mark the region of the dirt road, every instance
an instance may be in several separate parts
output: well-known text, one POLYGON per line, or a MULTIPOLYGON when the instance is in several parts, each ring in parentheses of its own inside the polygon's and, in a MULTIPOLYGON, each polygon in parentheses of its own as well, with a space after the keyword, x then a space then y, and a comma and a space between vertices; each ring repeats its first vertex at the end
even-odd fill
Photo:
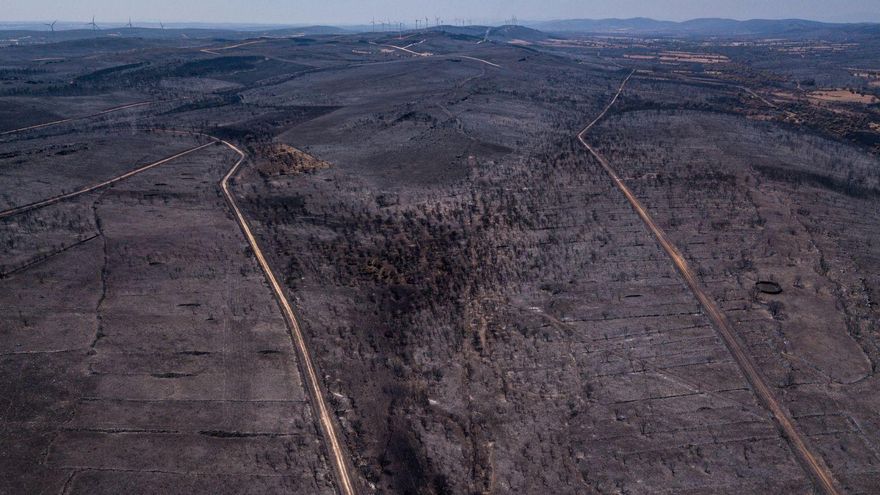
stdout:
POLYGON ((282 310, 296 348, 303 373, 329 451, 331 455, 340 493, 344 495, 353 495, 357 493, 352 480, 348 463, 320 386, 310 354, 297 319, 284 292, 267 261, 230 189, 229 182, 234 177, 245 158, 245 154, 237 147, 226 141, 220 141, 237 153, 240 158, 222 179, 221 186, 226 199, 238 223, 262 269, 282 310))
POLYGON ((66 410, 65 422, 35 421, 28 428, 10 428, 9 418, 3 418, 7 441, 18 447, 0 461, 9 477, 0 477, 0 492, 19 493, 74 493, 117 492, 124 486, 138 486, 145 493, 176 487, 199 493, 240 493, 248 489, 269 493, 357 493, 328 406, 321 395, 316 372, 291 309, 232 196, 230 183, 245 155, 232 144, 196 133, 178 132, 211 140, 186 152, 192 155, 169 164, 168 175, 194 178, 162 184, 170 193, 163 201, 143 197, 164 171, 152 163, 142 174, 113 178, 121 183, 91 205, 100 242, 78 242, 74 249, 65 250, 67 262, 58 256, 4 281, 3 303, 22 300, 45 289, 42 283, 82 289, 73 319, 43 298, 25 326, 16 326, 7 346, 14 349, 15 364, 43 374, 19 378, 29 384, 51 379, 53 386, 33 385, 14 398, 26 404, 31 391, 43 400, 56 400, 55 390, 65 390, 58 407, 66 410), (223 144, 238 155, 233 168, 193 152, 200 149, 215 157, 230 156, 215 144, 223 144), (259 268, 246 258, 238 225, 259 262, 259 268), (59 333, 52 324, 59 317, 75 330, 59 333), (276 295, 284 312, 279 315, 271 296, 276 295), (21 476, 14 475, 11 466, 24 466, 21 476), (224 199, 217 196, 216 180, 220 180, 224 199), (235 224, 226 212, 229 205, 235 214, 235 224), (96 255, 99 265, 87 262, 96 255))
MULTIPOLYGON (((421 57, 428 57, 434 54, 427 52, 417 52, 409 49, 408 47, 424 43, 425 39, 420 42, 411 44, 404 47, 389 44, 381 45, 406 52, 421 57)), ((464 55, 455 55, 456 57, 475 61, 497 68, 502 68, 502 66, 497 64, 480 58, 464 55)))
POLYGON ((200 49, 201 52, 210 54, 215 55, 222 55, 221 53, 217 53, 217 51, 221 51, 233 49, 241 47, 256 44, 263 43, 267 40, 257 40, 247 41, 231 45, 223 46, 219 47, 209 48, 200 49))
MULTIPOLYGON (((406 47, 401 47, 394 45, 387 44, 385 45, 381 45, 391 48, 395 49, 414 55, 424 57, 431 56, 431 53, 423 52, 417 52, 410 49, 406 47)), ((412 46, 411 44, 407 46, 412 46)))
POLYGON ((585 135, 598 121, 604 117, 617 100, 635 71, 632 71, 623 81, 611 101, 600 114, 577 135, 578 140, 598 161, 654 236, 659 244, 668 255, 689 288, 699 302, 758 398, 770 412, 798 459, 822 492, 831 495, 837 495, 841 493, 832 474, 820 456, 814 453, 788 413, 767 384, 750 355, 743 348, 731 324, 715 303, 704 291, 687 262, 678 249, 656 223, 644 207, 610 165, 585 139, 585 135))
MULTIPOLYGON (((353 483, 348 463, 320 386, 310 354, 306 345, 300 328, 291 306, 262 252, 231 192, 229 183, 245 159, 244 153, 231 143, 204 134, 178 131, 167 131, 172 133, 192 135, 210 139, 208 143, 197 146, 106 180, 69 193, 56 196, 37 202, 0 211, 0 219, 47 206, 103 188, 164 164, 216 144, 223 144, 239 155, 239 159, 223 178, 220 184, 226 200, 231 208, 269 283, 287 321, 291 337, 300 360, 303 375, 307 383, 307 389, 314 405, 328 449, 332 459, 340 493, 344 495, 355 495, 357 491, 353 483)), ((8 134, 25 130, 42 128, 84 118, 78 117, 33 126, 3 133, 8 134)), ((144 102, 106 110, 96 115, 150 103, 144 102)))
POLYGON ((142 166, 130 171, 93 185, 78 190, 73 192, 52 197, 38 202, 32 203, 1 211, 0 212, 0 218, 4 218, 40 208, 96 190, 105 187, 176 159, 205 148, 217 143, 213 141, 212 142, 194 147, 152 163, 142 166))
POLYGON ((474 57, 462 55, 459 57, 466 59, 477 61, 497 68, 503 67, 499 65, 489 61, 475 57, 474 57))
POLYGON ((110 108, 93 114, 79 117, 73 117, 44 123, 6 131, 0 132, 0 136, 12 134, 29 130, 34 130, 70 122, 80 120, 91 118, 126 109, 134 108, 151 104, 151 101, 144 101, 110 108))

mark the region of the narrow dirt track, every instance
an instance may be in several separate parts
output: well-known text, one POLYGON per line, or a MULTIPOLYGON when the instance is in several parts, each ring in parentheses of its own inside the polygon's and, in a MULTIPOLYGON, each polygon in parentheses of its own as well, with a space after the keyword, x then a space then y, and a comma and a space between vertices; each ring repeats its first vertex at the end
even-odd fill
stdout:
POLYGON ((281 308, 290 330, 291 337, 295 345, 315 411, 318 415, 323 435, 331 455, 340 493, 344 495, 355 495, 358 491, 353 483, 349 465, 344 452, 326 402, 307 346, 297 319, 283 290, 267 261, 229 187, 229 182, 235 175, 246 158, 244 152, 227 141, 218 140, 239 155, 239 159, 223 178, 220 184, 225 197, 236 218, 236 219, 269 283, 281 308))
MULTIPOLYGON (((421 42, 411 44, 403 47, 388 44, 380 45, 387 47, 403 51, 421 57, 429 57, 434 55, 432 53, 424 52, 417 52, 409 49, 408 47, 423 43, 425 40, 421 42)), ((454 57, 475 61, 497 68, 502 68, 502 66, 498 64, 476 57, 464 55, 456 55, 452 54, 446 56, 447 59, 454 57)))
POLYGON ((492 62, 479 58, 470 56, 463 55, 459 56, 462 58, 480 62, 496 68, 502 68, 502 66, 492 62))
POLYGON ((420 52, 413 51, 406 47, 401 47, 394 45, 387 44, 385 45, 381 45, 387 47, 396 49, 410 54, 422 57, 432 56, 430 53, 420 52))
POLYGON ((110 108, 93 114, 79 117, 73 117, 44 123, 11 130, 0 132, 0 136, 12 134, 29 130, 34 130, 79 120, 82 120, 92 118, 122 110, 148 105, 154 103, 151 101, 144 101, 110 108))
POLYGON ((229 182, 238 171, 245 158, 244 152, 229 142, 212 136, 196 132, 168 130, 166 132, 208 138, 210 142, 192 148, 101 182, 76 191, 0 212, 0 219, 36 209, 100 189, 207 147, 218 144, 223 144, 240 156, 220 182, 223 194, 233 213, 272 289, 290 329, 290 335, 295 347, 315 412, 318 416, 322 432, 332 459, 339 491, 343 495, 355 495, 359 492, 352 481, 351 469, 320 386, 315 368, 298 322, 290 304, 268 263, 230 189, 229 182))
POLYGON ((0 219, 12 216, 43 207, 84 194, 88 193, 113 184, 176 159, 205 148, 217 143, 213 140, 212 142, 194 147, 152 163, 143 166, 101 182, 78 190, 73 192, 52 197, 41 201, 28 204, 5 210, 0 211, 0 219))
POLYGON ((578 140, 600 164, 626 198, 668 255, 689 288, 699 302, 758 398, 770 412, 803 467, 810 475, 821 492, 830 495, 839 495, 841 492, 833 475, 822 458, 814 453, 788 413, 767 384, 754 361, 741 344, 732 325, 716 304, 705 292, 687 262, 678 249, 669 239, 665 233, 655 222, 645 208, 606 160, 586 141, 584 136, 598 121, 604 117, 620 96, 626 84, 633 75, 634 70, 624 79, 613 98, 601 113, 577 135, 578 140))
POLYGON ((219 56, 223 54, 217 52, 241 47, 261 43, 263 43, 267 40, 254 40, 250 41, 247 41, 231 45, 218 47, 214 47, 204 48, 199 50, 200 52, 219 56))

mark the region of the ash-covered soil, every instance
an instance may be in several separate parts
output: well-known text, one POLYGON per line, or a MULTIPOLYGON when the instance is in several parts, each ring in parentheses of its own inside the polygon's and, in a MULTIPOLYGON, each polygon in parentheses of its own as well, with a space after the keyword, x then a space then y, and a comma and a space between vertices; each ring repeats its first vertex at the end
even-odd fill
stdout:
POLYGON ((731 318, 767 378, 849 493, 870 493, 878 488, 880 425, 878 421, 878 383, 875 370, 880 355, 876 326, 880 318, 874 299, 878 293, 877 262, 880 256, 875 240, 880 234, 880 221, 864 213, 880 208, 880 159, 846 145, 739 118, 692 112, 632 112, 609 118, 596 131, 600 151, 613 163, 694 265, 703 282, 731 318), (774 281, 782 292, 770 295, 755 286, 761 281, 774 281))
POLYGON ((110 134, 104 129, 99 131, 70 133, 41 137, 4 144, 0 159, 0 180, 5 185, 0 197, 0 209, 10 208, 79 190, 90 185, 173 155, 197 145, 198 141, 187 137, 145 132, 134 130, 110 134))
POLYGON ((607 174, 574 137, 608 105, 626 75, 633 74, 618 101, 585 137, 612 165, 682 252, 813 449, 847 493, 876 493, 880 461, 877 386, 878 192, 876 105, 837 101, 817 106, 804 95, 845 85, 870 94, 870 76, 845 72, 871 54, 876 41, 861 39, 797 66, 772 54, 781 50, 822 48, 813 41, 795 45, 756 41, 591 38, 555 39, 518 28, 490 31, 452 28, 398 37, 388 33, 224 40, 121 37, 0 48, 0 352, 1 417, 0 493, 332 493, 340 487, 283 315, 217 184, 239 156, 219 143, 99 189, 21 213, 8 210, 88 187, 218 137, 247 155, 231 188, 295 310, 357 488, 362 493, 813 493, 816 486, 666 254, 607 174), (816 71, 817 80, 792 79, 816 71))
POLYGON ((418 71, 433 71, 427 93, 394 81, 409 71, 376 81, 346 72, 323 77, 322 92, 337 88, 343 93, 319 101, 345 107, 287 131, 279 137, 332 163, 332 168, 307 174, 251 174, 239 189, 295 300, 353 454, 367 481, 381 492, 465 493, 614 492, 737 492, 758 490, 809 491, 810 483, 691 296, 644 227, 595 162, 589 161, 572 139, 579 123, 598 113, 624 74, 577 71, 566 61, 536 56, 512 70, 475 67, 434 95, 450 61, 413 61, 418 71), (388 91, 378 103, 348 96, 389 79, 388 91))
POLYGON ((4 276, 0 297, 4 308, 2 353, 3 395, 6 405, 2 418, 4 447, 0 460, 3 493, 147 493, 191 491, 197 493, 333 493, 333 484, 284 322, 258 268, 217 190, 217 182, 236 157, 224 148, 216 146, 134 177, 106 191, 3 220, 3 260, 24 257, 20 238, 57 251, 32 255, 4 276))

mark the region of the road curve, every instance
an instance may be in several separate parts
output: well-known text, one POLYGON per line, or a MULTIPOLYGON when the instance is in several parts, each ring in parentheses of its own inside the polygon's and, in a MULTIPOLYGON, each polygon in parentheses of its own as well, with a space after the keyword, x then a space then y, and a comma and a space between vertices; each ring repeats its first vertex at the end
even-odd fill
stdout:
POLYGON ((705 292, 685 259, 680 252, 610 165, 585 139, 585 135, 609 110, 617 100, 634 71, 624 79, 613 98, 598 117, 577 134, 578 140, 597 160, 619 189, 668 255, 689 288, 699 302, 758 398, 770 412, 800 462, 823 494, 836 495, 842 494, 830 470, 821 458, 812 451, 805 438, 766 382, 753 360, 739 340, 731 324, 715 303, 705 292))
POLYGON ((387 44, 383 45, 384 46, 391 48, 397 49, 410 54, 422 57, 427 57, 432 55, 431 53, 423 52, 417 52, 410 49, 406 47, 400 47, 395 45, 387 44))
POLYGON ((29 130, 33 130, 52 126, 79 120, 87 119, 122 110, 148 105, 154 102, 149 101, 143 101, 119 106, 106 109, 96 113, 79 117, 73 117, 20 128, 6 131, 0 132, 0 136, 12 134, 29 130))
POLYGON ((354 495, 358 492, 353 483, 349 466, 319 383, 317 375, 300 327, 291 305, 267 261, 252 232, 229 187, 229 180, 235 176, 245 159, 245 154, 239 148, 224 140, 218 140, 239 155, 239 159, 222 179, 220 185, 227 202, 232 210, 240 227, 248 242, 272 289, 285 317, 297 351, 309 393, 320 422, 323 435, 331 455, 340 493, 344 495, 354 495))
MULTIPOLYGON (((386 44, 380 45, 403 51, 421 57, 429 57, 434 54, 427 52, 417 52, 410 49, 407 47, 423 43, 424 39, 422 42, 410 44, 405 47, 395 46, 397 45, 386 44)), ((498 64, 476 57, 471 56, 450 54, 446 58, 456 57, 479 62, 497 68, 502 68, 502 66, 498 64)))
POLYGON ((110 185, 138 174, 173 160, 197 151, 217 143, 213 140, 212 142, 194 147, 152 163, 140 167, 102 182, 68 193, 56 196, 40 201, 0 211, 0 219, 19 214, 32 210, 37 209, 96 190, 110 185))

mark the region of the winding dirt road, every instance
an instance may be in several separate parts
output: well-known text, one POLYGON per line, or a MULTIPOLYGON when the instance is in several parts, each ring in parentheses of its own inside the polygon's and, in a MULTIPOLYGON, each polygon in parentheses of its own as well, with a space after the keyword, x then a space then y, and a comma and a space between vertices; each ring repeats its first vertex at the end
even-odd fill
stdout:
POLYGON ((426 52, 417 52, 409 49, 408 46, 412 46, 414 44, 407 45, 407 47, 402 47, 394 45, 387 44, 382 45, 383 46, 395 49, 414 55, 422 57, 427 57, 433 54, 426 52))
MULTIPOLYGON (((377 45, 378 46, 383 46, 403 51, 421 57, 429 57, 435 55, 429 52, 417 52, 409 49, 408 47, 424 43, 425 39, 420 42, 411 44, 404 47, 389 44, 377 45)), ((502 66, 498 64, 476 57, 464 55, 447 54, 444 58, 460 58, 475 61, 497 68, 502 68, 502 66)), ((376 45, 376 43, 370 42, 370 44, 376 45)))
POLYGON ((601 113, 577 135, 578 140, 600 164, 626 198, 668 255, 689 288, 699 302, 758 398, 769 411, 801 464, 810 475, 821 492, 830 495, 839 495, 841 492, 830 470, 821 457, 814 453, 788 413, 767 384, 754 361, 739 340, 732 325, 713 300, 706 294, 689 265, 678 249, 669 239, 665 233, 655 222, 645 208, 606 160, 585 140, 585 136, 596 123, 604 117, 620 96, 626 84, 633 75, 634 70, 624 79, 613 98, 601 113))

